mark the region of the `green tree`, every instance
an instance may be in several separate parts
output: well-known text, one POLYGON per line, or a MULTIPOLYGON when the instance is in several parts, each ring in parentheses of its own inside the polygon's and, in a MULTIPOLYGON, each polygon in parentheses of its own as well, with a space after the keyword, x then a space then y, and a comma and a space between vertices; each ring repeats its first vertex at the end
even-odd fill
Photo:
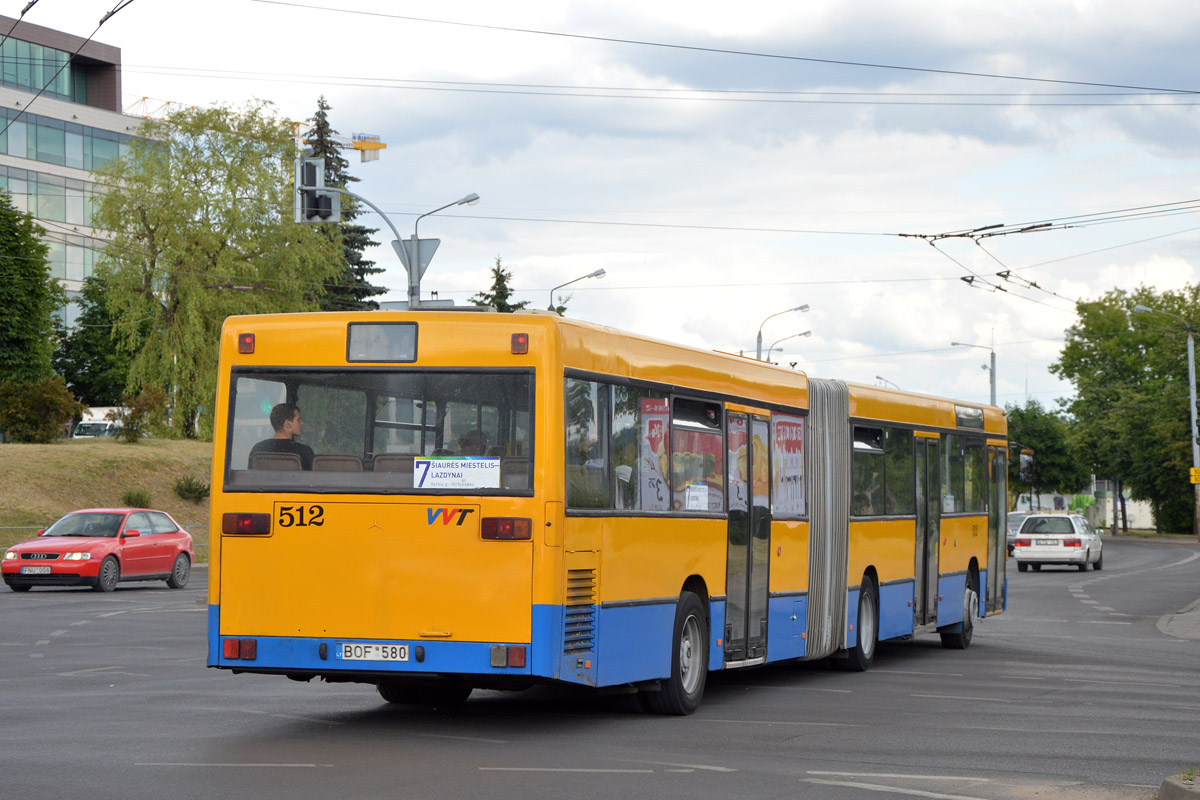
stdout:
POLYGON ((1021 487, 1035 496, 1045 492, 1072 493, 1080 491, 1088 485, 1090 473, 1069 444, 1067 422, 1058 414, 1047 410, 1035 399, 1029 399, 1024 406, 1010 405, 1006 407, 1010 440, 1034 451, 1034 480, 1028 484, 1021 482, 1019 476, 1019 458, 1009 458, 1009 486, 1021 487))
MULTIPOLYGON (((353 223, 362 212, 357 199, 346 195, 341 195, 341 224, 329 224, 320 226, 331 236, 339 232, 344 256, 343 270, 327 284, 325 292, 321 299, 321 309, 327 310, 378 309, 378 304, 371 297, 385 293, 388 289, 369 283, 369 276, 381 273, 383 269, 364 257, 365 248, 378 244, 370 238, 377 230, 353 223)), ((312 150, 313 156, 325 159, 325 185, 345 189, 348 183, 360 181, 348 172, 349 162, 342 155, 342 147, 337 140, 338 132, 331 127, 327 114, 332 108, 324 97, 319 96, 316 114, 307 121, 313 126, 305 133, 305 142, 312 150)))
POLYGON ((70 390, 88 406, 117 406, 128 382, 132 354, 118 347, 118 337, 114 335, 115 318, 105 306, 105 282, 89 276, 84 282, 79 302, 81 309, 75 329, 68 331, 61 328, 53 357, 54 371, 63 376, 70 390))
POLYGON ((1193 526, 1192 493, 1187 471, 1191 462, 1186 353, 1186 326, 1200 319, 1200 287, 1189 286, 1177 292, 1158 293, 1144 286, 1132 292, 1113 290, 1099 299, 1077 303, 1078 321, 1052 371, 1072 381, 1077 395, 1067 406, 1074 420, 1072 434, 1082 459, 1097 473, 1128 487, 1132 498, 1151 502, 1159 530, 1188 530, 1193 526), (1157 314, 1132 314, 1134 306, 1141 304, 1181 318, 1157 314))
POLYGON ((295 147, 288 124, 273 114, 268 103, 256 102, 242 108, 186 109, 174 113, 165 121, 146 121, 126 156, 97 171, 99 180, 110 187, 98 201, 94 224, 113 233, 94 272, 107 285, 107 306, 115 318, 115 331, 121 346, 133 354, 126 390, 133 395, 149 383, 166 388, 172 408, 173 434, 201 438, 211 434, 219 332, 227 315, 316 310, 325 282, 340 273, 343 261, 340 243, 312 226, 293 223, 291 186, 295 147))
POLYGON ((502 267, 501 257, 498 255, 494 266, 492 270, 493 282, 488 292, 480 292, 470 299, 471 304, 481 307, 490 306, 503 313, 508 313, 525 308, 530 301, 511 302, 512 290, 510 284, 512 273, 502 267))
POLYGON ((73 396, 59 375, 35 381, 0 383, 0 426, 7 438, 19 443, 51 443, 63 436, 71 420, 82 412, 83 407, 73 396))
POLYGON ((46 256, 48 248, 39 238, 42 231, 29 215, 16 209, 7 193, 0 191, 0 287, 0 384, 8 382, 20 384, 42 381, 53 375, 51 359, 54 346, 53 312, 65 302, 65 295, 56 281, 51 278, 46 256))

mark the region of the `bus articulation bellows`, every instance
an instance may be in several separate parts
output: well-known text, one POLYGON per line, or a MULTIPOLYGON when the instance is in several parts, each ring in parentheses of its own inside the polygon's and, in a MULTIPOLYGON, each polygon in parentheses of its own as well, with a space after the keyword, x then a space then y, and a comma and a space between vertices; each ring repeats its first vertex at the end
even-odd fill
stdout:
POLYGON ((1005 609, 1006 420, 1001 409, 819 378, 735 356, 675 345, 541 312, 506 314, 438 310, 230 317, 222 333, 213 462, 208 665, 226 670, 373 684, 388 702, 445 704, 464 701, 475 687, 513 689, 551 681, 593 687, 660 713, 689 714, 700 705, 708 672, 793 659, 833 658, 851 670, 869 669, 879 641, 936 631, 947 648, 966 648, 978 620, 1005 609))

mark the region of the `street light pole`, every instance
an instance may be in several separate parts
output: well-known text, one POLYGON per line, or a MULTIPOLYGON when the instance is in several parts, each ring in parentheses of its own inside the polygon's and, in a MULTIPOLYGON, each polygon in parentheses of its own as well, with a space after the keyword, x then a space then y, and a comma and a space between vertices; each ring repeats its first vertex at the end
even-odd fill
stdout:
POLYGON ((803 332, 789 335, 782 338, 773 343, 767 350, 767 362, 770 363, 770 353, 776 349, 776 346, 782 342, 792 338, 799 338, 811 336, 812 332, 810 329, 803 332))
POLYGON ((766 322, 777 316, 795 311, 802 312, 806 312, 810 309, 808 304, 802 304, 802 305, 769 315, 761 323, 757 333, 756 346, 756 360, 762 360, 762 329, 766 322))
POLYGON ((478 194, 472 193, 467 196, 426 213, 418 216, 414 223, 414 232, 410 240, 409 259, 409 282, 408 293, 410 309, 420 307, 420 291, 421 267, 419 249, 418 225, 421 219, 456 205, 476 205, 480 199, 478 194))
POLYGON ((554 303, 554 294, 557 290, 566 286, 585 279, 594 278, 603 278, 606 274, 606 269, 600 268, 590 273, 576 278, 572 280, 554 287, 550 292, 550 303, 547 310, 556 311, 554 303))
POLYGON ((951 342, 951 346, 960 346, 973 347, 981 349, 986 349, 990 351, 990 365, 984 365, 983 368, 989 370, 990 374, 990 405, 995 406, 997 398, 996 391, 996 357, 994 347, 958 342, 951 342))
MULTIPOLYGON (((1193 470, 1200 468, 1200 441, 1197 428, 1197 415, 1200 411, 1197 406, 1196 374, 1194 348, 1194 327, 1183 317, 1137 303, 1132 310, 1136 313, 1156 313, 1175 318, 1182 322, 1187 332, 1187 351, 1189 394, 1190 405, 1189 410, 1193 470)), ((1193 531, 1200 542, 1200 484, 1193 481, 1194 499, 1194 516, 1193 531)))

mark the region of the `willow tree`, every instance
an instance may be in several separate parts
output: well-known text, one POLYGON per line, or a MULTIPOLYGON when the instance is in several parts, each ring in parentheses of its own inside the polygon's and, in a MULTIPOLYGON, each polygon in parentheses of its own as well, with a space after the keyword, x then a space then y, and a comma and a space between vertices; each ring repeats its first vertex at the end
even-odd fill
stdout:
POLYGON ((313 227, 294 223, 290 184, 296 147, 290 125, 274 115, 268 103, 254 102, 243 108, 184 109, 161 121, 146 121, 126 155, 96 173, 97 179, 108 187, 95 208, 94 224, 113 233, 94 271, 107 287, 106 299, 120 346, 133 353, 127 388, 132 394, 147 386, 160 386, 168 392, 175 434, 203 438, 211 434, 219 333, 225 317, 236 314, 316 310, 325 284, 342 270, 342 244, 313 227))

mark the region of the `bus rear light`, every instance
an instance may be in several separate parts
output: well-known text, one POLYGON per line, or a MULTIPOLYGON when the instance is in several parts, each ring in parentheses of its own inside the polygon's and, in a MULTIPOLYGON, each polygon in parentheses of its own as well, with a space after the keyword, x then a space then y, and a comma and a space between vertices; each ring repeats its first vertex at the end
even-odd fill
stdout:
POLYGON ((511 339, 511 354, 527 354, 529 345, 529 335, 526 333, 513 333, 511 339))
POLYGON ((225 513, 222 517, 222 533, 227 534, 269 534, 271 526, 271 515, 263 513, 225 513))
POLYGON ((481 520, 481 535, 482 539, 503 540, 531 540, 532 526, 532 520, 528 518, 512 518, 486 517, 481 520))
POLYGON ((223 640, 223 656, 229 660, 256 660, 257 640, 252 638, 245 638, 241 639, 233 638, 227 638, 223 640))
POLYGON ((1073 538, 1071 539, 1064 539, 1062 543, 1064 547, 1081 547, 1082 545, 1080 538, 1073 538))
POLYGON ((253 354, 255 351, 255 333, 240 333, 238 336, 238 354, 253 354))
POLYGON ((507 648, 507 662, 509 667, 524 667, 526 663, 526 650, 524 645, 512 645, 507 648))

